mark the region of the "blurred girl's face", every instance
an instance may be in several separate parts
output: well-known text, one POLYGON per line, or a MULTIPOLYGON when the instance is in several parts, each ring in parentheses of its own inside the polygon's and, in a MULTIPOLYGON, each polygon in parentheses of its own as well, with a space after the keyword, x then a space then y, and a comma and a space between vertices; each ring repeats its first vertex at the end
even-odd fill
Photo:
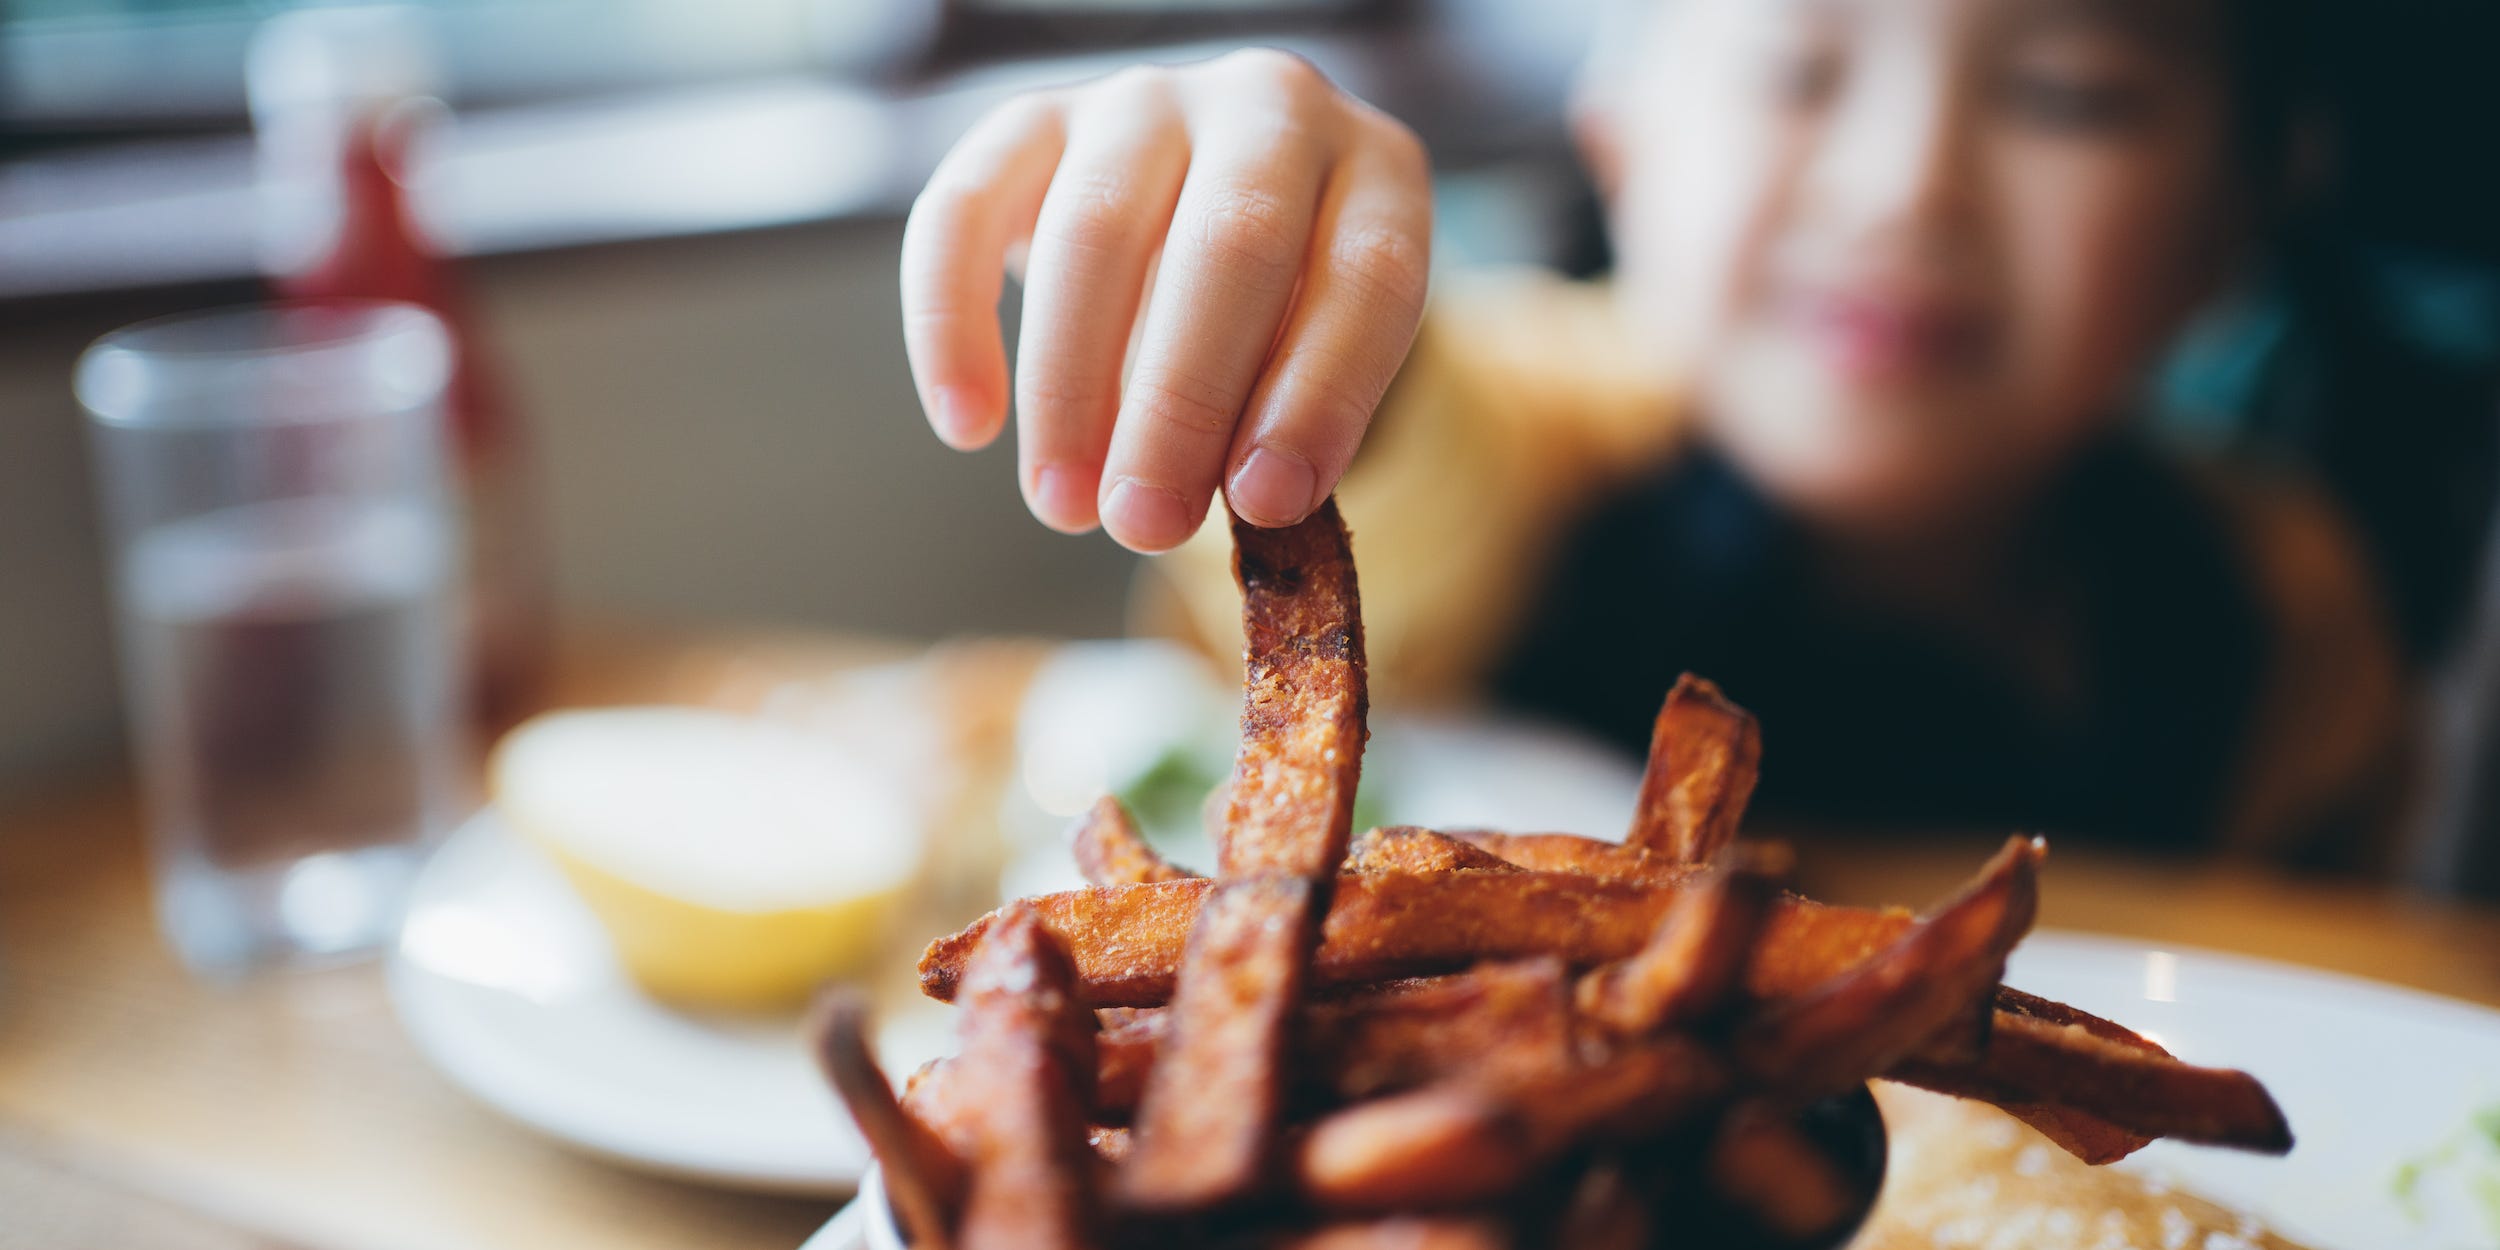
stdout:
POLYGON ((1636 71, 1599 118, 1611 142, 1621 294, 1693 370, 1708 432, 1750 476, 1787 504, 1828 525, 1917 532, 1998 507, 2022 494, 2124 403, 2131 385, 2224 266, 2237 218, 2218 0, 1660 0, 1636 71))

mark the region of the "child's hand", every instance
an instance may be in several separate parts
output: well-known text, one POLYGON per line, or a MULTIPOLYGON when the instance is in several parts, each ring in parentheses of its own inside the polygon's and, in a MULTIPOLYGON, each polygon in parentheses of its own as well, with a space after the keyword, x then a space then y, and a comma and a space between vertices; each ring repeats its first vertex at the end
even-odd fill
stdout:
POLYGON ((984 117, 949 153, 912 209, 902 248, 901 294, 907 347, 921 400, 939 437, 959 449, 986 446, 1002 427, 1009 395, 1005 352, 994 312, 1010 255, 1029 237, 1016 399, 1020 479, 1028 507, 1048 525, 1075 532, 1099 523, 1120 543, 1143 552, 1174 547, 1199 525, 1220 482, 1238 514, 1264 526, 1299 521, 1333 490, 1414 336, 1425 296, 1431 222, 1427 156, 1404 126, 1340 92, 1301 59, 1252 50, 1184 68, 1134 68, 1082 86, 1021 96, 984 117))

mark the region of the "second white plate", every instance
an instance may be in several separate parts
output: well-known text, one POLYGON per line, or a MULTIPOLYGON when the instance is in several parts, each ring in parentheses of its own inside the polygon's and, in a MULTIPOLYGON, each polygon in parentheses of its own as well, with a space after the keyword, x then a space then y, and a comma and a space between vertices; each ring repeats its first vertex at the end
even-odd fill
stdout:
MULTIPOLYGON (((388 973, 394 1006, 417 1047, 458 1086, 515 1120, 596 1155, 682 1178, 773 1192, 838 1196, 850 1192, 868 1161, 867 1151, 805 1054, 795 1018, 715 1016, 679 1012, 647 998, 629 981, 596 922, 550 863, 500 825, 490 811, 452 834, 421 875, 388 973)), ((909 1071, 945 1027, 934 1006, 928 1013, 895 1014, 881 1040, 900 1071, 909 1071)))

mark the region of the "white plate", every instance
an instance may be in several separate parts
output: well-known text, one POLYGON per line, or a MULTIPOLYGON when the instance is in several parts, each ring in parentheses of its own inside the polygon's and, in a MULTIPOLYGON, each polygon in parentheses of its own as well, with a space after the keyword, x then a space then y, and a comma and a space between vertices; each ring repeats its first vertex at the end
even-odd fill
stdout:
MULTIPOLYGON (((389 974, 394 1005, 418 1048, 459 1086, 512 1119, 594 1154, 661 1173, 740 1188, 803 1194, 847 1195, 869 1162, 866 1149, 809 1062, 794 1019, 705 1017, 674 1011, 645 997, 628 981, 597 924, 550 862, 508 832, 488 811, 454 833, 422 872, 389 974)), ((1423 823, 1470 811, 1506 827, 1618 832, 1628 818, 1638 782, 1635 765, 1571 735, 1491 719, 1385 723, 1367 754, 1379 774, 1394 781, 1393 819, 1423 823)), ((900 1077, 946 1046, 946 1009, 914 999, 884 1005, 878 1043, 885 1068, 900 1077)))
MULTIPOLYGON (((2500 1244, 2500 1231, 2458 1194, 2431 1193, 2418 1216, 2395 1197, 2392 1182, 2397 1168, 2456 1139, 2474 1110, 2500 1101, 2500 1012, 2380 984, 2249 958, 2077 934, 2042 932, 2027 940, 2013 958, 2007 982, 2139 1028, 2189 1060, 2242 1067, 2264 1079, 2280 1101, 2300 1143, 2285 1159, 2159 1143, 2124 1163, 2254 1215, 2280 1233, 2321 1250, 2487 1250, 2500 1244)), ((875 1250, 868 1226, 881 1215, 870 1194, 846 1208, 804 1250, 875 1250)))
POLYGON ((394 1006, 418 1048, 456 1083, 493 1108, 530 1127, 599 1155, 680 1177, 777 1192, 839 1195, 851 1191, 868 1159, 866 1149, 812 1069, 793 1018, 697 1017, 648 1000, 629 982, 596 923, 554 867, 486 813, 456 831, 427 866, 412 894, 410 912, 388 973, 394 1006))
POLYGON ((2418 1220, 2394 1194, 2396 1170, 2460 1138, 2476 1110, 2500 1103, 2500 1014, 2461 1002, 2368 981, 2227 954, 2071 934, 2041 933, 2014 954, 2007 982, 2145 1031, 2189 1061, 2244 1068, 2264 1080, 2288 1116, 2298 1145, 2283 1159, 2158 1142, 2128 1163, 2256 1216, 2288 1237, 2328 1250, 2489 1250, 2500 1245, 2500 1226, 2465 1201, 2453 1175, 2432 1175, 2418 1220))

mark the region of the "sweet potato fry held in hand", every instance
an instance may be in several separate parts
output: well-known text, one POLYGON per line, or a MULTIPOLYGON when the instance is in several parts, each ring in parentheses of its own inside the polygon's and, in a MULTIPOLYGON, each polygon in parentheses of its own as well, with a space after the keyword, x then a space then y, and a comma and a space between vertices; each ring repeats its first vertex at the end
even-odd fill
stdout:
POLYGON ((1829 906, 1788 893, 1784 851, 1733 843, 1760 759, 1753 717, 1692 676, 1666 697, 1628 840, 1389 827, 1347 838, 1365 731, 1360 611, 1345 533, 1332 507, 1286 531, 1235 527, 1248 637, 1242 743, 1212 878, 1192 876, 1153 853, 1115 800, 1101 802, 1071 834, 1090 886, 1015 903, 931 944, 919 966, 925 992, 964 1005, 963 1053, 922 1071, 896 1107, 846 1016, 827 1061, 887 1169, 898 1210, 929 1245, 1593 1246, 1608 1250, 1672 1243, 1701 1250, 1830 1250, 1862 1220, 1882 1172, 1882 1130, 1863 1082, 1880 1076, 1999 1104, 2087 1161, 2111 1161, 2160 1136, 2281 1152, 2291 1140, 2278 1108, 2246 1073, 2187 1065, 2119 1025, 2000 986, 2006 956, 2033 922, 2042 852, 2036 839, 2013 838, 1967 887, 1930 913, 1829 906))
POLYGON ((1359 597, 1348 534, 1332 499, 1301 524, 1269 531, 1234 519, 1237 576, 1243 591, 1246 650, 1242 738, 1218 845, 1218 876, 1228 879, 1273 872, 1323 883, 1345 857, 1365 740, 1368 703, 1359 597))
POLYGON ((1242 740, 1219 844, 1219 878, 1192 922, 1178 976, 1168 1040, 1137 1111, 1132 1155, 1117 1184, 1120 1200, 1141 1213, 1183 1214, 1241 1200, 1267 1179, 1287 1091, 1292 1029, 1337 868, 1345 857, 1364 741, 1367 704, 1359 598, 1348 536, 1332 499, 1301 524, 1273 531, 1233 520, 1247 641, 1242 740))

